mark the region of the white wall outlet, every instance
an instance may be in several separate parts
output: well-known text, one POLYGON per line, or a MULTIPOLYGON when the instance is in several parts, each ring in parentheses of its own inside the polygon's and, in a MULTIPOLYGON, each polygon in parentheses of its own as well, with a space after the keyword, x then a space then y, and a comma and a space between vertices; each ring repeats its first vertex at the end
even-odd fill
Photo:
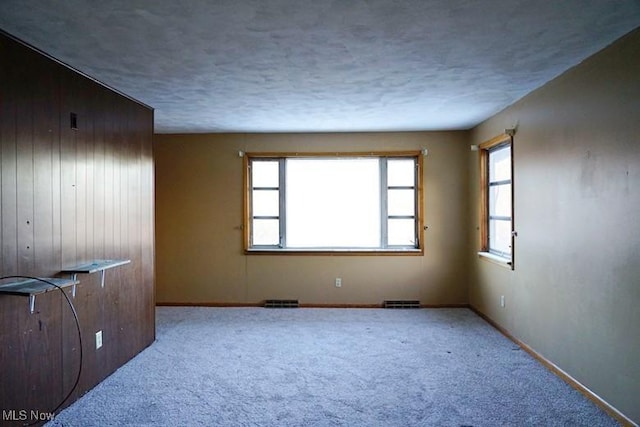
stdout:
POLYGON ((97 349, 101 348, 103 343, 102 340, 102 331, 98 331, 95 335, 96 345, 96 349, 97 349))
POLYGON ((503 295, 501 295, 500 300, 500 304, 503 309, 505 306, 505 296, 503 295))
POLYGON ((335 281, 335 287, 340 288, 342 285, 342 279, 340 278, 336 278, 335 281))

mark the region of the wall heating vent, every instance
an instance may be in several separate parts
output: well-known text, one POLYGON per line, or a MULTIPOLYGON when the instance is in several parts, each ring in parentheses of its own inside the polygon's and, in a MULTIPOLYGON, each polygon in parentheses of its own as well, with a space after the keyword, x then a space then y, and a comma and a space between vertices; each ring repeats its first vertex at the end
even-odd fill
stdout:
POLYGON ((299 304, 298 300, 283 300, 269 299, 271 300, 266 300, 265 303, 264 307, 267 308, 298 308, 299 304))
POLYGON ((383 304, 383 308, 405 309, 416 308, 420 308, 420 302, 416 300, 386 300, 383 304))

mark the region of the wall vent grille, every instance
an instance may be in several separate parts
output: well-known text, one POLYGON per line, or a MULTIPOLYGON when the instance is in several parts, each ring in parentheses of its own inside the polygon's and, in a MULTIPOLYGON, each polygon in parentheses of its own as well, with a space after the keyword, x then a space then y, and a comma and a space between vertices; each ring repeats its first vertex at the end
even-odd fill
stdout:
POLYGON ((420 301, 414 300, 385 300, 383 304, 383 308, 404 309, 420 308, 420 301))
POLYGON ((264 307, 267 308, 298 308, 299 304, 298 300, 284 300, 274 299, 270 299, 265 301, 265 303, 264 307))

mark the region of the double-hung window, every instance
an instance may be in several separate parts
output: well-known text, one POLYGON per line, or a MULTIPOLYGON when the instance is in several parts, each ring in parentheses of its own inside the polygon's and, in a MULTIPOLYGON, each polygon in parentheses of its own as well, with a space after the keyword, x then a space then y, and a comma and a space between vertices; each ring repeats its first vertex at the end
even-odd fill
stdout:
POLYGON ((415 254, 422 254, 421 235, 421 157, 417 152, 406 153, 378 154, 369 153, 311 154, 245 154, 245 250, 249 253, 258 252, 321 252, 374 253, 385 252, 415 254))
POLYGON ((481 165, 481 190, 482 194, 481 201, 481 255, 513 267, 513 246, 515 234, 513 224, 513 188, 512 175, 513 171, 512 150, 512 137, 508 135, 502 135, 480 145, 481 165))

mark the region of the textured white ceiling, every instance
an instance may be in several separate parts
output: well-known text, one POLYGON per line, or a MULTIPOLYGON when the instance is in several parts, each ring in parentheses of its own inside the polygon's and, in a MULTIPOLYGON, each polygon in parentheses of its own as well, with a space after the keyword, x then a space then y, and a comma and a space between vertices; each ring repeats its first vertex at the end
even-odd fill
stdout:
POLYGON ((155 108, 156 132, 270 132, 428 130, 467 129, 489 117, 640 25, 640 0, 266 0, 108 0, 97 2, 86 0, 1 0, 0 28, 105 83, 155 108))

